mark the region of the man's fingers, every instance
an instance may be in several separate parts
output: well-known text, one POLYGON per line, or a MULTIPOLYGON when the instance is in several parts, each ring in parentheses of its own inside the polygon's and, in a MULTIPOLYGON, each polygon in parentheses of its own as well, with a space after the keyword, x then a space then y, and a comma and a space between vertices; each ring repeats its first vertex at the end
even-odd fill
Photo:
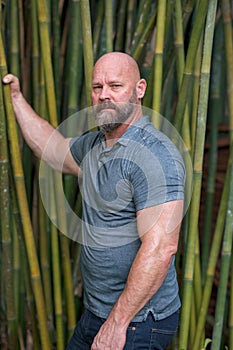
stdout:
POLYGON ((15 82, 15 83, 18 82, 18 78, 11 74, 7 74, 7 75, 3 77, 3 83, 7 84, 15 82))

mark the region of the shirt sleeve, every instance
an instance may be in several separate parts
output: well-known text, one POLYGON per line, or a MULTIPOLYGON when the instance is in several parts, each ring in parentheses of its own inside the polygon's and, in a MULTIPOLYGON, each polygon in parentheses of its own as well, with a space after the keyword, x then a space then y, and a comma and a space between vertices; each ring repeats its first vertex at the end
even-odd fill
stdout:
POLYGON ((137 154, 137 160, 134 164, 131 171, 131 183, 133 190, 133 195, 136 211, 167 202, 175 200, 184 199, 185 175, 185 168, 181 156, 176 148, 168 148, 161 145, 153 145, 149 149, 144 147, 143 151, 137 154))

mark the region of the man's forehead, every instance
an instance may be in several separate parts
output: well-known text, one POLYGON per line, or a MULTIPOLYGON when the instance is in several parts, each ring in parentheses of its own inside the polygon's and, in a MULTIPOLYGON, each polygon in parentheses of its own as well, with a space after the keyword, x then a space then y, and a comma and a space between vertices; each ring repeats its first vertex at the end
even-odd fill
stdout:
POLYGON ((103 65, 95 67, 95 68, 93 72, 93 81, 97 80, 116 81, 123 81, 128 80, 128 79, 132 74, 132 70, 123 65, 117 65, 106 66, 103 65))

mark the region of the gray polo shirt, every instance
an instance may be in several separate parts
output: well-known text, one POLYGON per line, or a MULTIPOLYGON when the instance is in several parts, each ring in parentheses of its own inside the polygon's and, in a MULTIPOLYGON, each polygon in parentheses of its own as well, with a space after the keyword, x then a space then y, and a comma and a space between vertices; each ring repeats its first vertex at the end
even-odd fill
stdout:
MULTIPOLYGON (((143 117, 130 127, 111 148, 106 148, 104 136, 100 131, 92 132, 71 140, 70 149, 75 160, 82 170, 82 177, 80 184, 83 205, 82 210, 83 219, 81 257, 81 268, 84 287, 84 306, 99 317, 106 318, 124 288, 130 268, 139 248, 141 243, 138 237, 136 218, 136 211, 167 202, 184 198, 185 170, 182 158, 174 144, 162 133, 154 128, 147 117, 143 117)), ((139 322, 145 320, 150 310, 156 319, 162 319, 169 316, 180 307, 176 274, 173 258, 168 274, 159 290, 135 317, 133 321, 139 322)))

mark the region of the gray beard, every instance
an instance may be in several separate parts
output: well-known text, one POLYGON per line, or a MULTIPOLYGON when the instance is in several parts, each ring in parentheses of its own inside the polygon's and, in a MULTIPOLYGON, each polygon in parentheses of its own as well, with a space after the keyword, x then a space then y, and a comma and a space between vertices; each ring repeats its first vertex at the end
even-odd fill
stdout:
MULTIPOLYGON (((103 133, 107 133, 112 131, 116 129, 124 123, 128 118, 132 112, 133 110, 133 106, 131 106, 131 109, 127 108, 127 110, 123 110, 115 107, 113 111, 107 111, 101 112, 101 111, 96 114, 96 122, 100 129, 103 133)), ((108 108, 108 106, 104 105, 100 106, 103 108, 108 108)))
POLYGON ((100 130, 104 133, 108 133, 116 129, 124 123, 134 111, 135 107, 134 103, 137 101, 136 92, 137 91, 134 91, 131 97, 128 102, 129 103, 123 103, 115 104, 111 102, 105 102, 94 107, 94 114, 96 122, 100 130), (103 111, 102 113, 102 110, 106 109, 106 108, 111 110, 107 111, 103 111))

